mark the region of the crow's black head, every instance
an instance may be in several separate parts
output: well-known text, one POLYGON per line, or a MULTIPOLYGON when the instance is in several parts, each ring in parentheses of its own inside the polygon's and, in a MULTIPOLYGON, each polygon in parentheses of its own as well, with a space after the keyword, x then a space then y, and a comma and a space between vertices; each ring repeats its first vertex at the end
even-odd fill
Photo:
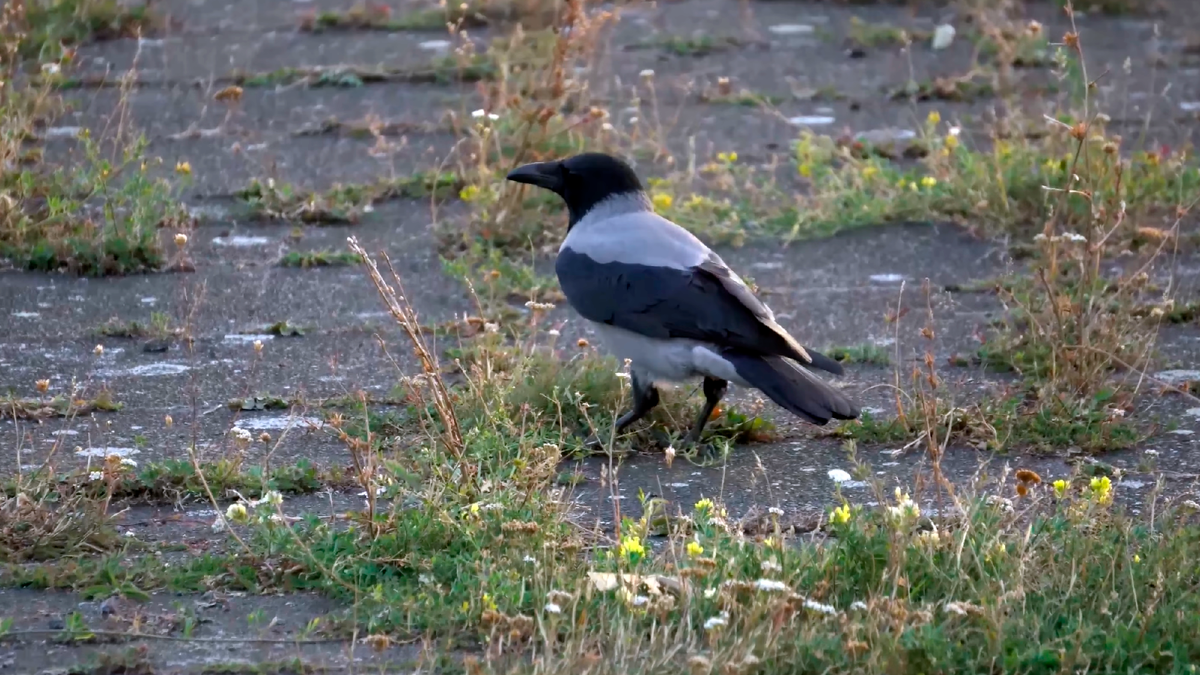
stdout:
POLYGON ((641 182, 631 167, 621 159, 602 153, 584 153, 561 160, 527 164, 515 169, 507 175, 507 180, 534 185, 550 190, 562 197, 569 210, 571 227, 578 222, 595 205, 615 195, 642 193, 643 189, 641 182))

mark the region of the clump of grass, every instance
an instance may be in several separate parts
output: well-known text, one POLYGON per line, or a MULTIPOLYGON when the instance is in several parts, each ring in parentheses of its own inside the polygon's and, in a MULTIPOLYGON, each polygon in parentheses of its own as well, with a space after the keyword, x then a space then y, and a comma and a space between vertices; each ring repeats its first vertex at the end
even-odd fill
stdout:
MULTIPOLYGON (((192 220, 177 199, 176 184, 151 172, 159 161, 146 156, 147 141, 121 121, 105 139, 96 139, 84 128, 75 138, 80 156, 70 168, 45 166, 34 144, 42 140, 36 131, 50 126, 61 107, 52 89, 70 63, 69 55, 57 55, 41 64, 44 77, 34 80, 20 74, 22 37, 30 6, 20 3, 9 3, 0 17, 0 77, 9 83, 0 96, 0 161, 7 168, 0 182, 0 257, 23 269, 46 271, 64 270, 88 276, 130 273, 161 269, 169 262, 159 239, 159 228, 188 229, 192 220)), ((57 2, 33 5, 54 12, 83 12, 104 3, 57 2)), ((181 163, 178 173, 185 179, 191 168, 181 163)), ((129 88, 132 79, 126 76, 121 85, 129 88)), ((113 119, 123 120, 118 108, 113 119)), ((122 95, 122 106, 126 103, 127 88, 122 95)))
POLYGON ((330 30, 375 30, 394 31, 417 30, 443 30, 450 26, 458 28, 473 28, 518 21, 523 28, 541 28, 552 24, 558 9, 555 3, 538 0, 492 0, 449 4, 436 8, 418 9, 395 17, 390 6, 376 3, 356 3, 346 10, 315 11, 304 14, 300 21, 300 30, 314 32, 330 30))
POLYGON ((336 185, 324 192, 305 191, 287 183, 278 182, 270 178, 265 180, 252 179, 249 185, 236 193, 236 197, 246 204, 252 216, 263 219, 320 224, 355 224, 365 215, 373 212, 375 204, 392 199, 401 198, 413 199, 451 195, 462 181, 451 172, 419 172, 414 175, 362 185, 336 185))
POLYGON ((906 47, 914 42, 927 41, 932 36, 929 31, 917 29, 905 29, 889 23, 881 23, 865 21, 854 15, 850 20, 845 39, 847 46, 852 49, 880 49, 906 47))
POLYGON ((103 337, 120 338, 140 338, 163 339, 175 337, 183 333, 183 329, 172 325, 172 318, 167 314, 159 312, 152 312, 148 322, 133 321, 123 321, 115 317, 111 318, 95 330, 96 335, 103 337))
MULTIPOLYGON (((102 388, 94 397, 88 398, 77 396, 58 395, 51 397, 21 398, 10 394, 0 397, 0 419, 43 420, 58 417, 69 417, 80 414, 90 414, 94 412, 113 412, 121 410, 124 405, 115 400, 111 391, 102 388)), ((48 387, 49 379, 42 382, 48 387)))
POLYGON ((158 26, 162 22, 149 4, 129 4, 114 0, 25 0, 6 4, 5 8, 6 18, 20 33, 17 43, 22 57, 41 60, 58 60, 62 55, 62 50, 88 42, 136 36, 158 26))
POLYGON ((873 343, 865 343, 860 345, 848 346, 836 346, 822 352, 841 363, 856 363, 885 366, 890 364, 891 360, 886 348, 873 343))
POLYGON ((290 251, 282 257, 279 264, 284 267, 306 268, 321 267, 331 267, 355 265, 359 263, 358 257, 345 251, 327 250, 319 250, 317 251, 290 251))

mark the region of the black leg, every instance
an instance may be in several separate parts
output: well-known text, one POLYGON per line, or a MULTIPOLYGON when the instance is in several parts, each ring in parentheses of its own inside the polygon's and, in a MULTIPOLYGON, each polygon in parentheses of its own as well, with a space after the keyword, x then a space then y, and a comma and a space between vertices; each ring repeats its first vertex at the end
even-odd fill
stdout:
POLYGON ((653 383, 642 382, 634 370, 630 378, 633 400, 633 405, 632 409, 620 417, 615 425, 618 434, 631 424, 645 417, 660 402, 659 393, 653 383))
POLYGON ((706 424, 727 390, 728 382, 724 380, 705 376, 703 384, 703 390, 706 402, 694 426, 685 439, 685 443, 692 444, 698 442, 706 424))

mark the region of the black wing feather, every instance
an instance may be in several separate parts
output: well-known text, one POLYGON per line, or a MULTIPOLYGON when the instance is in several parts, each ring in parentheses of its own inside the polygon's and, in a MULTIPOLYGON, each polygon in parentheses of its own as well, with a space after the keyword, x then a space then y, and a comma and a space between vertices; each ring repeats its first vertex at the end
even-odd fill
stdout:
MULTIPOLYGON (((614 262, 601 263, 568 247, 562 249, 556 262, 556 273, 563 291, 571 305, 585 318, 658 339, 679 338, 692 339, 753 354, 792 356, 793 350, 785 339, 765 324, 770 315, 763 304, 746 289, 732 280, 726 267, 717 259, 689 269, 680 269, 614 262)), ((840 365, 828 358, 810 351, 815 366, 819 358, 822 365, 832 364, 840 375, 840 365)))

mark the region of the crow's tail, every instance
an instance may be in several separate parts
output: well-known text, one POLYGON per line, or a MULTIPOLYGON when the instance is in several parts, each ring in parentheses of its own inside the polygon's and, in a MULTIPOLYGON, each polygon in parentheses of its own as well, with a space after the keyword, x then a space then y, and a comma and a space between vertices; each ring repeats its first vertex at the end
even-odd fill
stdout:
POLYGON ((831 419, 847 420, 858 418, 861 409, 842 393, 814 374, 784 358, 776 356, 759 356, 735 350, 722 350, 721 356, 733 365, 738 375, 777 404, 813 424, 824 425, 831 419))

